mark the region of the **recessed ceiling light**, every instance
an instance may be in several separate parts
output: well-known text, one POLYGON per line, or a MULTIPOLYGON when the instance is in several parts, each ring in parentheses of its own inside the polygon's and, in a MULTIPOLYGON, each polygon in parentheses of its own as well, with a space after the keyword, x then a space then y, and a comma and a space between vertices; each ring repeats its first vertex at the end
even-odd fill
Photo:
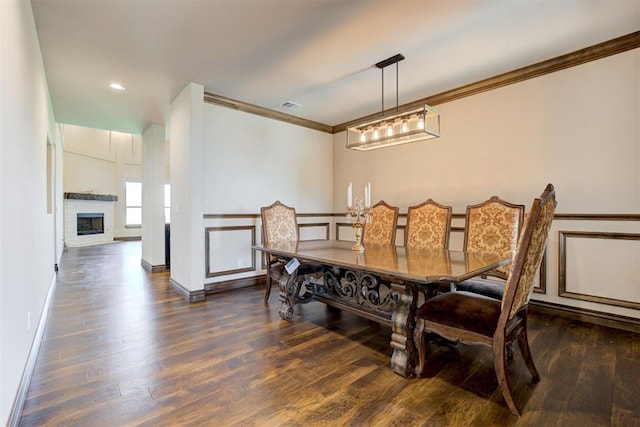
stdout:
POLYGON ((112 89, 120 91, 124 91, 125 89, 125 87, 119 83, 113 82, 115 83, 111 83, 110 86, 112 89))

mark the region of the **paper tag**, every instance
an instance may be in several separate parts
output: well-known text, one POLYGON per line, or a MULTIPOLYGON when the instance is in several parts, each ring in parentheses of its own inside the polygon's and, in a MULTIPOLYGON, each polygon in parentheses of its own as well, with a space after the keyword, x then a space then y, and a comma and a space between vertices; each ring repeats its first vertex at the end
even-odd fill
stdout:
POLYGON ((300 266, 300 263, 296 258, 292 258, 285 266, 286 271, 290 274, 291 274, 298 269, 297 268, 300 266))

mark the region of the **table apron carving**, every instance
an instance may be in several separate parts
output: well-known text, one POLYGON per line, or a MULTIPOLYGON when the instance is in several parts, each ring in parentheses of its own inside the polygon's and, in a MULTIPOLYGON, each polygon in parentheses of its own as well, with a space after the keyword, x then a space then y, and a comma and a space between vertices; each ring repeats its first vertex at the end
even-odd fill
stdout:
POLYGON ((346 304, 352 304, 390 318, 393 308, 393 301, 391 295, 391 285, 388 281, 382 280, 379 276, 366 272, 336 267, 325 267, 324 274, 324 285, 323 290, 325 295, 338 300, 346 304))
POLYGON ((286 264, 292 259, 299 260, 304 267, 296 266, 296 262, 286 265, 279 283, 281 305, 278 312, 281 318, 289 321, 294 319, 294 308, 296 304, 318 301, 376 322, 389 326, 391 330, 390 345, 392 349, 391 366, 394 372, 406 377, 414 376, 417 354, 414 336, 418 299, 428 298, 437 293, 438 285, 442 283, 457 283, 507 264, 511 259, 488 254, 446 250, 429 250, 417 248, 369 244, 364 252, 353 251, 350 242, 333 240, 315 240, 311 241, 285 241, 268 243, 253 247, 280 259, 286 264), (298 275, 298 269, 305 272, 303 281, 298 275))
POLYGON ((294 306, 299 303, 318 301, 350 311, 364 317, 392 327, 392 333, 390 345, 393 349, 391 364, 393 371, 405 377, 413 376, 415 349, 413 341, 413 331, 417 297, 417 287, 414 283, 386 278, 369 272, 331 266, 324 266, 323 281, 308 281, 296 283, 297 270, 290 274, 285 272, 280 281, 280 300, 282 304, 278 314, 285 320, 292 320, 294 315, 294 306))

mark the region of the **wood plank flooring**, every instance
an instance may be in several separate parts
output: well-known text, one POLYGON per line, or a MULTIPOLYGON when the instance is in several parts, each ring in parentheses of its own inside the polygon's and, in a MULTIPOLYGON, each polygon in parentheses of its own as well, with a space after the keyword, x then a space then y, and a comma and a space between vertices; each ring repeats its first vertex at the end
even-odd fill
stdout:
POLYGON ((517 402, 524 410, 521 418, 511 416, 497 386, 490 348, 461 346, 457 349, 432 345, 429 360, 429 379, 405 379, 390 371, 390 329, 315 302, 298 308, 293 322, 282 321, 278 315, 277 292, 273 292, 268 305, 263 304, 263 288, 244 288, 210 296, 206 302, 189 304, 168 287, 169 273, 146 273, 140 265, 140 242, 122 242, 69 250, 63 256, 42 345, 21 417, 21 426, 50 425, 115 426, 127 425, 172 426, 532 426, 640 426, 640 337, 636 334, 540 314, 529 316, 532 353, 542 379, 533 385, 518 350, 509 371, 517 402))

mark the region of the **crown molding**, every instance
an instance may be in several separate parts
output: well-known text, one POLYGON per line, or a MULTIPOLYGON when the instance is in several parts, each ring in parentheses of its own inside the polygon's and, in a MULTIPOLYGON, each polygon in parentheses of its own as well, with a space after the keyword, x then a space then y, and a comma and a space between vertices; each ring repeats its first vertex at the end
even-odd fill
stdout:
MULTIPOLYGON (((562 70, 624 52, 640 47, 640 30, 629 34, 566 54, 501 74, 476 82, 407 103, 392 109, 385 110, 384 114, 409 111, 425 104, 434 106, 510 85, 562 70)), ((332 126, 255 105, 223 96, 204 92, 204 102, 300 126, 327 133, 335 134, 344 131, 349 127, 355 124, 376 119, 380 116, 380 112, 361 117, 338 125, 332 126)))
MULTIPOLYGON (((387 110, 383 113, 400 113, 409 111, 425 104, 434 106, 510 85, 603 58, 634 49, 640 47, 640 30, 623 36, 550 59, 527 66, 457 88, 411 102, 392 109, 387 110)), ((371 121, 380 117, 380 112, 372 114, 337 125, 333 127, 332 134, 344 131, 349 127, 358 123, 371 121)))
POLYGON ((332 126, 291 115, 252 104, 215 94, 204 92, 204 102, 233 109, 244 112, 300 126, 327 133, 332 133, 332 126))

